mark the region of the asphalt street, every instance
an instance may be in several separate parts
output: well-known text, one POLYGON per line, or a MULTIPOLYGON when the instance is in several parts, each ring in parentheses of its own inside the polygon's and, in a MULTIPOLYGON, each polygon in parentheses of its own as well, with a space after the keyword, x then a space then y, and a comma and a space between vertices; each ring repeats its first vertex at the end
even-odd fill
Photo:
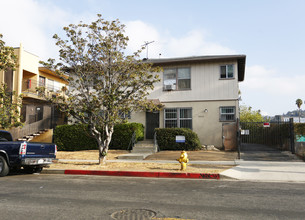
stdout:
POLYGON ((35 175, 11 175, 0 179, 0 219, 107 219, 164 219, 168 218, 185 219, 304 219, 305 207, 305 183, 282 183, 218 180, 202 180, 118 177, 61 175, 33 174, 35 175))

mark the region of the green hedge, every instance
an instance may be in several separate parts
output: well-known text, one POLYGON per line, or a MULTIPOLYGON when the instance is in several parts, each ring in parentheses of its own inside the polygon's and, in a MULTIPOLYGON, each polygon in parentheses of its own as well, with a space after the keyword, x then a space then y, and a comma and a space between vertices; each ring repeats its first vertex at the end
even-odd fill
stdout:
MULTIPOLYGON (((60 125, 55 128, 53 136, 54 136, 54 143, 58 146, 58 150, 65 151, 70 151, 87 150, 98 149, 96 140, 89 134, 88 129, 88 125, 60 125)), ((132 135, 135 130, 137 142, 144 139, 144 126, 139 123, 125 123, 123 124, 119 124, 114 127, 114 132, 112 136, 112 140, 110 144, 110 149, 120 149, 127 150, 132 135)))
POLYGON ((123 124, 119 124, 114 127, 114 132, 112 136, 112 140, 110 144, 110 149, 120 149, 127 150, 129 143, 133 133, 134 131, 136 134, 136 140, 139 141, 143 140, 144 138, 144 127, 142 124, 138 123, 125 123, 123 124))
POLYGON ((157 136, 157 140, 160 150, 199 150, 201 149, 201 145, 198 137, 197 134, 190 129, 186 128, 157 128, 156 130, 157 136), (176 143, 176 136, 179 135, 185 136, 185 143, 176 143))
POLYGON ((96 140, 89 134, 88 129, 88 125, 58 125, 54 130, 53 136, 54 138, 54 143, 58 146, 58 150, 64 151, 68 151, 87 150, 98 149, 96 140))

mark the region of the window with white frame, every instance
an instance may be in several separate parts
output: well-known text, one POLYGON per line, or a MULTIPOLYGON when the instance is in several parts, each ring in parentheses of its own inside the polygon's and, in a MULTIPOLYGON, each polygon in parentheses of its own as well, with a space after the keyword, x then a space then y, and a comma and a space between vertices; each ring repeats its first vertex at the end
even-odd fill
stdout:
POLYGON ((164 69, 164 79, 163 83, 164 85, 164 90, 186 90, 191 88, 191 73, 190 68, 186 67, 182 68, 170 68, 164 69))
POLYGON ((235 114, 236 116, 235 108, 234 106, 231 106, 227 107, 220 107, 220 121, 235 121, 235 114))
POLYGON ((232 64, 228 65, 224 65, 220 66, 220 78, 223 79, 233 78, 234 76, 234 65, 232 64))
POLYGON ((188 128, 192 129, 192 109, 190 108, 167 108, 169 109, 164 109, 164 121, 165 128, 170 128, 174 127, 183 128, 188 128))

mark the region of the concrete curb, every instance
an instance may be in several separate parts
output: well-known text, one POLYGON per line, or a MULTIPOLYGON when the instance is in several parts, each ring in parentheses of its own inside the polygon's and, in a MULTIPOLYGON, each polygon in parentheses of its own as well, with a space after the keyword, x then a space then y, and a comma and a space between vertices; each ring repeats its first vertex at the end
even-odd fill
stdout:
POLYGON ((91 170, 43 170, 42 173, 45 174, 56 174, 77 175, 92 175, 113 176, 118 176, 135 177, 139 177, 170 178, 179 178, 198 179, 220 179, 220 175, 219 174, 197 173, 185 173, 165 172, 161 172, 129 171, 111 171, 91 170))

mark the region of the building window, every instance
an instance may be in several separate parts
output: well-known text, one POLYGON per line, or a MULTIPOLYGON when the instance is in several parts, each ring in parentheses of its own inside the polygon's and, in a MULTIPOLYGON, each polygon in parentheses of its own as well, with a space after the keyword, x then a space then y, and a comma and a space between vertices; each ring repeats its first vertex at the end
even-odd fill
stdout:
POLYGON ((190 108, 170 108, 164 110, 164 117, 165 123, 164 121, 165 127, 166 128, 170 128, 174 127, 183 128, 188 128, 192 129, 192 109, 190 108))
POLYGON ((46 78, 42 76, 39 76, 39 86, 41 87, 45 87, 46 83, 46 78))
POLYGON ((235 121, 235 107, 220 107, 220 121, 235 121))
POLYGON ((54 80, 48 79, 47 88, 48 90, 53 91, 54 91, 54 80))
POLYGON ((164 90, 183 90, 190 89, 191 87, 191 75, 190 68, 168 68, 164 70, 164 90))
POLYGON ((223 79, 233 78, 234 76, 234 71, 233 64, 229 65, 226 65, 220 66, 220 78, 223 79))

